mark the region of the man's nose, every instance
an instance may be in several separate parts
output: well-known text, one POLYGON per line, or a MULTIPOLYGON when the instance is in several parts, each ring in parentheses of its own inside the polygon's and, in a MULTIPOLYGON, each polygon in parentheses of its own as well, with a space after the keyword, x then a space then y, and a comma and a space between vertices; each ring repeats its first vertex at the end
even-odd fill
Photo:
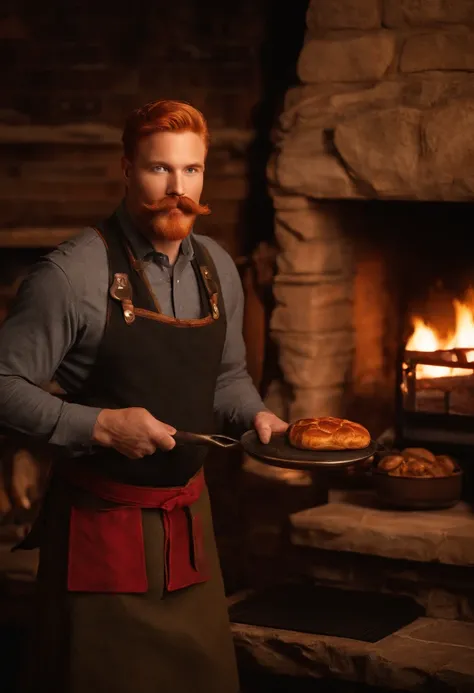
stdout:
POLYGON ((183 196, 185 191, 184 190, 184 183, 182 177, 179 173, 174 173, 169 176, 168 180, 167 195, 183 196))

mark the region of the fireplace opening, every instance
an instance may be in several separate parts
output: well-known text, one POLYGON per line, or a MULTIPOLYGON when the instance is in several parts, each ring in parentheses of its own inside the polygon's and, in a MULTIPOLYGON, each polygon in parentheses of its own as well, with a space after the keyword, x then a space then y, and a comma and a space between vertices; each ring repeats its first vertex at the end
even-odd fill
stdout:
POLYGON ((474 442, 474 204, 466 203, 377 201, 343 201, 317 204, 336 218, 345 242, 351 247, 353 263, 352 288, 353 354, 351 374, 345 389, 342 413, 366 425, 375 438, 393 428, 396 444, 427 446, 440 451, 471 455, 474 442))
POLYGON ((396 412, 400 350, 407 346, 415 351, 428 352, 444 349, 474 347, 474 203, 376 201, 354 202, 337 202, 344 210, 340 217, 345 236, 353 249, 353 307, 354 353, 351 382, 346 395, 346 410, 349 415, 356 416, 378 433, 393 423, 396 412))

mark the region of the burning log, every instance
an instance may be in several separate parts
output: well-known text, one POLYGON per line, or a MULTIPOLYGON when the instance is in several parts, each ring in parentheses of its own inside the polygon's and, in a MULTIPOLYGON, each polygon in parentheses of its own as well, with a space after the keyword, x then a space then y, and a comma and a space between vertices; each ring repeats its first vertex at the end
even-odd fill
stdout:
POLYGON ((420 364, 437 366, 446 368, 449 364, 460 368, 469 368, 474 369, 474 347, 468 348, 455 348, 447 350, 438 350, 430 352, 410 350, 405 350, 405 357, 408 362, 416 362, 420 364))

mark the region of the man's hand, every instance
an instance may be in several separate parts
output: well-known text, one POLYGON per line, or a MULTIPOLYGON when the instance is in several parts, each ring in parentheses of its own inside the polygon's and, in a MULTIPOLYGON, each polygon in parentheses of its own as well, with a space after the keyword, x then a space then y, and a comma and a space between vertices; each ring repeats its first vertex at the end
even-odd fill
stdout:
POLYGON ((29 509, 42 496, 44 483, 50 465, 49 461, 25 448, 8 449, 0 462, 0 517, 17 508, 29 509))
POLYGON ((286 431, 289 425, 270 411, 262 411, 257 413, 254 419, 254 427, 262 443, 266 444, 270 442, 271 437, 273 433, 281 433, 286 431))
POLYGON ((35 457, 31 451, 22 448, 14 452, 12 459, 12 478, 11 493, 15 506, 29 509, 33 501, 39 498, 39 491, 41 479, 41 468, 39 460, 35 457))
POLYGON ((143 408, 134 407, 122 409, 104 409, 100 412, 93 430, 93 442, 104 447, 111 447, 131 459, 138 459, 154 453, 157 448, 164 451, 170 451, 176 444, 173 435, 177 432, 175 428, 154 418, 150 412, 143 408))

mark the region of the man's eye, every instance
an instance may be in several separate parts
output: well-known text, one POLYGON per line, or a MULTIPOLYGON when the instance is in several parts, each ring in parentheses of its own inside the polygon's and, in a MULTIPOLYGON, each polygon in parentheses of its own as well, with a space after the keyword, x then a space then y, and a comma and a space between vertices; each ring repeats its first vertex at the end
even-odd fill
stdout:
POLYGON ((155 165, 157 166, 153 166, 151 170, 154 172, 162 172, 166 170, 166 169, 164 166, 160 165, 155 165))
POLYGON ((195 173, 199 170, 198 169, 194 167, 190 167, 186 169, 187 173, 195 173))

